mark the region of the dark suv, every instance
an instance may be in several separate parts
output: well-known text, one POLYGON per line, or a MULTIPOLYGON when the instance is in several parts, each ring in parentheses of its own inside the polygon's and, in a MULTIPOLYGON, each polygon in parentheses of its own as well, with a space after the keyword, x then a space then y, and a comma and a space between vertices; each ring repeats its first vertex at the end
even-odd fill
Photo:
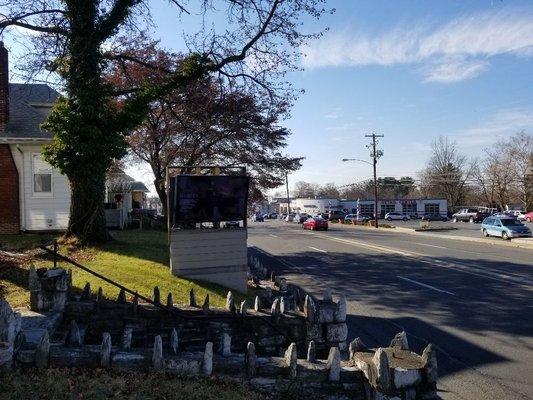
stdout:
POLYGON ((460 210, 452 215, 452 222, 456 222, 460 221, 473 223, 474 222, 482 222, 488 215, 487 213, 483 213, 476 208, 465 208, 460 210))

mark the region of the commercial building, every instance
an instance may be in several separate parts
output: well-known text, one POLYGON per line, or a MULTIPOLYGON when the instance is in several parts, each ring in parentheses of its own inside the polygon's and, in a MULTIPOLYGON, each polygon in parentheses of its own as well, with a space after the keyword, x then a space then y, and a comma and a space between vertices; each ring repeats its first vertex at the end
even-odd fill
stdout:
MULTIPOLYGON (((331 211, 341 210, 350 213, 357 213, 358 210, 361 215, 373 215, 374 211, 374 201, 366 199, 360 200, 352 200, 329 198, 297 198, 291 200, 291 211, 300 212, 304 212, 313 215, 320 213, 327 213, 331 211)), ((439 214, 443 216, 447 216, 448 206, 446 199, 435 199, 388 199, 378 200, 378 212, 380 217, 384 217, 387 212, 399 212, 404 213, 413 217, 419 217, 426 213, 439 214)))

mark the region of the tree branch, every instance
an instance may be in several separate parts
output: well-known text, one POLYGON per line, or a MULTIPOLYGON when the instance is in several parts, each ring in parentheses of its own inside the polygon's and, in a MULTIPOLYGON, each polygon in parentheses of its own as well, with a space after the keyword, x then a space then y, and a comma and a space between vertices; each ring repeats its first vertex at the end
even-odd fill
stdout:
POLYGON ((244 60, 248 51, 254 44, 258 42, 260 38, 264 35, 271 21, 274 16, 279 5, 283 0, 275 0, 269 13, 267 17, 256 34, 242 49, 240 53, 235 55, 229 56, 225 58, 221 61, 210 68, 211 71, 218 71, 222 69, 227 64, 235 62, 244 60))

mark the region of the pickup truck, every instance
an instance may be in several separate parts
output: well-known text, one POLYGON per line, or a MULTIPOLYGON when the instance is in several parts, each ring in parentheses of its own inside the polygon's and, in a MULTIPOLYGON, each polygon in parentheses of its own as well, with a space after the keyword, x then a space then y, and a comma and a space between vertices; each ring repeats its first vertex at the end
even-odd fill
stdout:
POLYGON ((452 222, 456 222, 460 221, 473 223, 476 222, 481 222, 489 215, 480 211, 476 208, 466 208, 460 210, 452 215, 452 222))

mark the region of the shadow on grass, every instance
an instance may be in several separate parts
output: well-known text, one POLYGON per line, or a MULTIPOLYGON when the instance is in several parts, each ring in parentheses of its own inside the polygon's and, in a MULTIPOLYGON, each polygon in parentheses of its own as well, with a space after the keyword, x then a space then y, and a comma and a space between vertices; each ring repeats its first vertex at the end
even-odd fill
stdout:
POLYGON ((12 292, 13 286, 26 290, 28 289, 28 283, 29 271, 20 265, 20 263, 13 259, 9 258, 4 259, 0 258, 0 298, 7 298, 9 293, 12 292))

